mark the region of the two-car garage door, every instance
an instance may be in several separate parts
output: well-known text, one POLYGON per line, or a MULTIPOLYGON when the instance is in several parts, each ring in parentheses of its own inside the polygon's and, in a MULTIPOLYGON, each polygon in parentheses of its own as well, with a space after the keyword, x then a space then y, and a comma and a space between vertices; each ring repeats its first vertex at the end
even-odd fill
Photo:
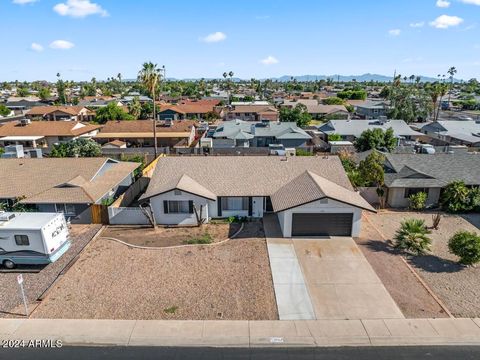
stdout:
POLYGON ((352 232, 353 213, 292 213, 292 236, 351 236, 352 232))

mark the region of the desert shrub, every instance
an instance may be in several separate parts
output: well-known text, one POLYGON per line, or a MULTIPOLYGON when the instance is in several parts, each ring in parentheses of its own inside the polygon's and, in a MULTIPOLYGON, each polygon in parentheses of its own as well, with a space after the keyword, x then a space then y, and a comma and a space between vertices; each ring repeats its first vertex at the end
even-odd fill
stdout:
POLYGON ((426 201, 428 196, 427 193, 423 192, 419 192, 415 194, 411 194, 409 197, 409 208, 413 210, 421 210, 425 209, 426 205, 426 201))
POLYGON ((179 308, 179 307, 175 305, 168 308, 165 308, 163 311, 168 314, 175 314, 176 312, 179 308))
POLYGON ((450 252, 459 257, 462 264, 469 265, 474 264, 480 261, 480 237, 474 232, 463 231, 459 231, 450 238, 448 245, 450 252))
POLYGON ((426 226, 424 220, 411 218, 402 222, 400 228, 396 232, 394 237, 395 243, 395 247, 399 249, 407 251, 418 255, 423 254, 430 249, 431 243, 431 239, 427 235, 431 233, 426 226))

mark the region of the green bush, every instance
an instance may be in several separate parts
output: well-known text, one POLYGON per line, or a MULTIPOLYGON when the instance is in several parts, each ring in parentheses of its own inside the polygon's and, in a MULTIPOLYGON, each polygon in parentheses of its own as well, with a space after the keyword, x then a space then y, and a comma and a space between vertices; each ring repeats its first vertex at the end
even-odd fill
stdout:
POLYGON ((205 233, 199 237, 195 237, 190 239, 185 242, 188 244, 209 244, 213 242, 213 238, 212 237, 209 233, 205 233))
POLYGON ((426 205, 426 201, 428 196, 427 193, 423 192, 418 192, 418 193, 410 195, 409 198, 409 208, 413 210, 421 210, 425 209, 426 205))
POLYGON ((298 148, 296 150, 296 156, 313 156, 313 154, 309 151, 304 149, 298 148))
POLYGON ((420 219, 416 219, 410 218, 402 222, 400 228, 396 232, 394 237, 395 243, 395 247, 399 249, 405 250, 418 255, 423 254, 430 249, 431 243, 431 239, 427 235, 431 233, 426 226, 424 220, 420 219))
POLYGON ((234 223, 241 223, 248 222, 248 217, 244 216, 241 217, 237 216, 231 216, 227 218, 227 222, 231 224, 234 223))
POLYGON ((471 201, 470 190, 463 181, 456 181, 447 185, 443 192, 441 200, 441 204, 443 209, 449 212, 454 213, 470 211, 472 209, 471 205, 471 201))
POLYGON ((469 265, 474 264, 480 261, 480 237, 474 232, 463 231, 459 231, 450 239, 448 245, 450 252, 459 257, 462 264, 469 265))

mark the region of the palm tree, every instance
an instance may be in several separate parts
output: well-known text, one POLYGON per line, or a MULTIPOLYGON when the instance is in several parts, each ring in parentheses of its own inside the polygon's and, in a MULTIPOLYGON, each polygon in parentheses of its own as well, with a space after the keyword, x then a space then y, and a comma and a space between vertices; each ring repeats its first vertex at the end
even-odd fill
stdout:
POLYGON ((395 243, 396 248, 408 251, 418 255, 423 254, 430 249, 431 239, 427 235, 431 233, 425 224, 425 221, 421 219, 409 218, 402 222, 400 228, 396 232, 394 237, 395 243))
POLYGON ((448 104, 450 107, 451 90, 452 92, 454 76, 457 72, 457 69, 454 67, 450 67, 448 71, 447 72, 450 76, 450 89, 448 95, 448 104))
POLYGON ((438 121, 438 119, 441 107, 443 96, 445 96, 447 91, 447 86, 446 88, 445 83, 439 83, 438 85, 439 89, 439 93, 440 99, 438 103, 437 112, 435 121, 438 121))
POLYGON ((155 159, 157 156, 157 148, 156 125, 156 116, 155 91, 158 83, 161 79, 160 69, 156 66, 158 65, 151 62, 145 62, 142 67, 138 74, 138 80, 143 83, 145 87, 149 92, 152 97, 153 101, 153 124, 154 146, 154 153, 155 159))

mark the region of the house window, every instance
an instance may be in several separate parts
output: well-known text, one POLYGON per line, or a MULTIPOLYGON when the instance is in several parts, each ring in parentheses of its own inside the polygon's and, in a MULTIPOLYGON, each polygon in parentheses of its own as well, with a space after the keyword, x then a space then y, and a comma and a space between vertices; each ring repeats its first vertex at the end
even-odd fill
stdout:
POLYGON ((229 211, 233 211, 248 210, 248 209, 249 204, 248 197, 225 197, 227 198, 222 198, 222 210, 229 211))
POLYGON ((404 198, 408 198, 412 195, 422 192, 426 193, 428 198, 429 190, 428 188, 405 188, 404 198))
POLYGON ((69 216, 76 216, 76 212, 75 205, 71 204, 55 204, 56 213, 57 212, 62 213, 69 216))
POLYGON ((190 213, 189 201, 167 201, 167 209, 166 213, 173 214, 177 214, 190 213))
POLYGON ((182 195, 182 192, 179 190, 174 190, 174 194, 177 195, 182 195))
POLYGON ((26 235, 16 235, 14 236, 16 244, 19 246, 28 246, 30 245, 29 241, 29 237, 26 235))

